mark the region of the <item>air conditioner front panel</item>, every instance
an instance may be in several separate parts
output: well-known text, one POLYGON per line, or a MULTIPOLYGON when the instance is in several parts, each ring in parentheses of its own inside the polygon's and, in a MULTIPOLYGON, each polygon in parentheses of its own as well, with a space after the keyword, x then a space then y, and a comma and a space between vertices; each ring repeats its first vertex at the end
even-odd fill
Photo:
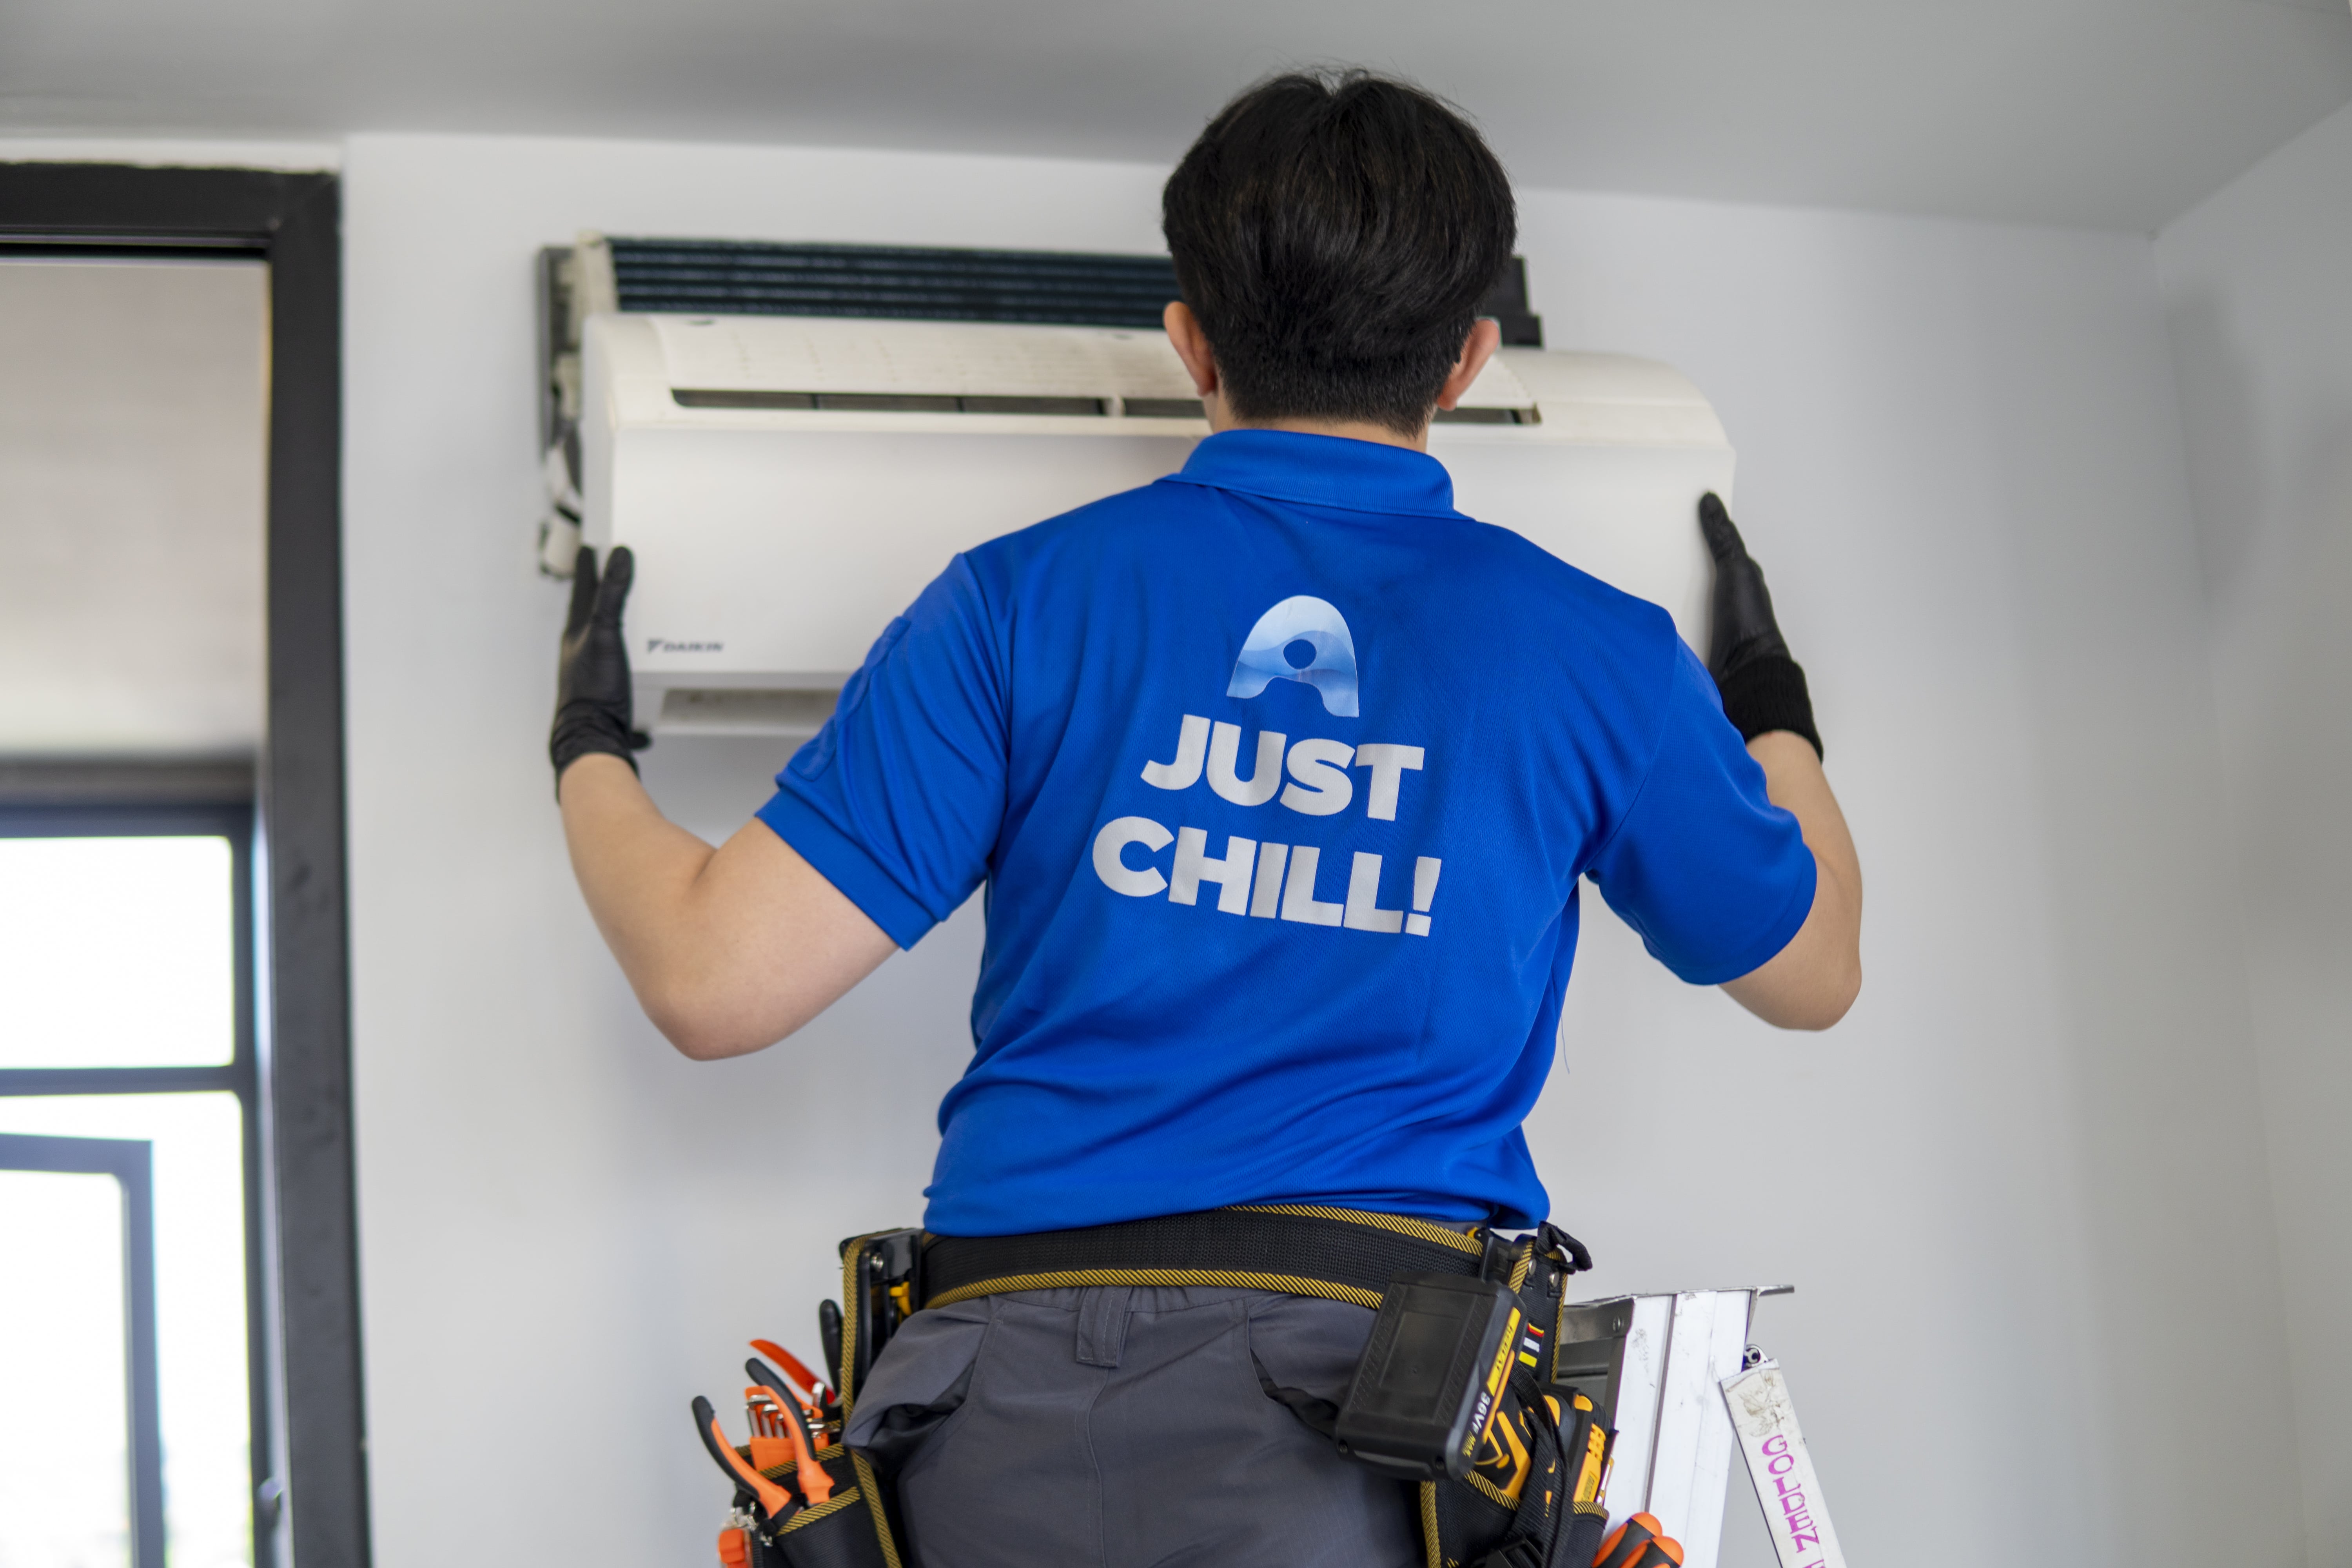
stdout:
POLYGON ((1697 500, 1710 489, 1730 502, 1735 458, 1728 446, 1577 446, 1477 441, 1472 432, 1441 427, 1432 433, 1431 449, 1454 475, 1456 508, 1470 516, 1511 529, 1550 552, 1612 585, 1666 607, 1684 639, 1705 656, 1713 569, 1696 525, 1697 500))
MULTIPOLYGON (((606 336, 630 338, 632 362, 672 388, 719 392, 989 396, 1073 396, 1097 399, 1189 400, 1195 395, 1189 374, 1163 333, 1133 330, 845 318, 649 316, 609 319, 598 324, 606 336)), ((1464 398, 1465 406, 1527 407, 1534 401, 1505 354, 1492 360, 1464 398)))
POLYGON ((1194 442, 1188 437, 659 427, 625 427, 613 434, 608 502, 592 513, 591 543, 628 545, 636 557, 637 583, 628 611, 632 664, 643 687, 835 689, 858 667, 875 638, 961 551, 1180 469, 1194 442))
POLYGON ((1163 333, 1126 330, 841 318, 742 317, 692 318, 647 317, 667 380, 675 387, 870 394, 1182 397, 1193 395, 1191 381, 1163 333))
MULTIPOLYGON (((603 550, 626 543, 639 559, 628 620, 641 724, 676 732, 807 734, 822 721, 824 700, 858 667, 874 640, 958 552, 1178 470, 1207 426, 1184 410, 1164 339, 1118 331, 894 321, 603 316, 587 323, 583 446, 586 541, 603 550), (1030 395, 1087 400, 1045 413, 1007 412, 992 399, 1030 395)), ((1735 454, 1706 398, 1672 367, 1626 357, 1507 349, 1480 385, 1481 402, 1508 416, 1433 427, 1430 448, 1450 469, 1460 510, 1514 531, 1595 576, 1667 608, 1685 639, 1704 653, 1711 568, 1695 522, 1697 499, 1709 489, 1729 500, 1735 454)))

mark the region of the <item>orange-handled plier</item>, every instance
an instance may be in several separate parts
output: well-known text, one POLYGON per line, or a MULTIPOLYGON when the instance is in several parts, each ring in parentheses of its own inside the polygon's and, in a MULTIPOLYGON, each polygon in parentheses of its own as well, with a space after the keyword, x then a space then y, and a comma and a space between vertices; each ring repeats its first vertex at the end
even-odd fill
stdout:
POLYGON ((830 1391, 802 1362, 777 1343, 762 1339, 753 1339, 749 1343, 793 1381, 794 1390, 803 1405, 814 1412, 819 1412, 830 1398, 830 1391))
POLYGON ((798 1401, 784 1391, 782 1377, 756 1357, 746 1362, 744 1370, 754 1384, 767 1390, 785 1416, 784 1435, 793 1446, 802 1490, 811 1507, 830 1500, 832 1479, 814 1458, 814 1446, 798 1401))
POLYGON ((782 1521, 799 1507, 787 1489, 761 1475, 727 1441, 715 1409, 708 1399, 697 1395, 691 1405, 698 1434, 715 1460, 742 1489, 752 1495, 767 1522, 772 1525, 782 1521))

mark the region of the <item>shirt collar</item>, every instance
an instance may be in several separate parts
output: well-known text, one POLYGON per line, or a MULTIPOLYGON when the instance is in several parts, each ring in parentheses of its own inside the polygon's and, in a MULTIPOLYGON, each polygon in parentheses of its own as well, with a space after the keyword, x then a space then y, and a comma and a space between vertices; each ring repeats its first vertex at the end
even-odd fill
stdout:
POLYGON ((1242 427, 1215 434, 1198 444, 1176 480, 1283 500, 1376 513, 1451 516, 1454 514, 1450 476, 1441 462, 1423 452, 1381 443, 1314 434, 1242 427))

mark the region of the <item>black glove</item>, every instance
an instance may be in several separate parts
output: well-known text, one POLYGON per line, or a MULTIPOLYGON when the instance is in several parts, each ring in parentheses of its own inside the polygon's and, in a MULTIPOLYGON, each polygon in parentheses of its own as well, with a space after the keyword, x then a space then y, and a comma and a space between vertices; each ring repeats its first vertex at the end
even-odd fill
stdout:
POLYGON ((650 737, 634 728, 632 680, 621 623, 625 600, 633 580, 633 556, 625 545, 614 550, 600 583, 593 549, 583 546, 576 556, 569 613, 560 648, 557 705, 550 742, 550 754, 559 784, 565 767, 583 755, 600 753, 617 756, 636 769, 632 752, 651 745, 650 737))
POLYGON ((1715 563, 1709 670, 1717 686, 1725 713, 1746 741, 1772 731, 1788 731, 1802 736, 1822 755, 1802 668, 1792 659, 1777 624, 1762 570, 1748 554, 1740 535, 1718 497, 1711 491, 1700 498, 1698 521, 1715 563))

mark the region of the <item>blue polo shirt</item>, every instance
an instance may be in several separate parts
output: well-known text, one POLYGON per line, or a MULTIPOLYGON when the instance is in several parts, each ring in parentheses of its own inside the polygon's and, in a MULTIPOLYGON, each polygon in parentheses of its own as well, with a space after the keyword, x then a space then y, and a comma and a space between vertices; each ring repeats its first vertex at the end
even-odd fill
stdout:
POLYGON ((902 946, 910 946, 985 883, 987 934, 971 1013, 974 1058, 945 1100, 926 1226, 955 1236, 1037 1232, 1244 1203, 1306 1202, 1526 1227, 1549 1212, 1520 1126, 1546 1081, 1577 936, 1579 879, 1591 876, 1661 963, 1695 984, 1739 977, 1777 953, 1810 911, 1816 869, 1791 816, 1773 806, 1706 672, 1658 606, 1616 591, 1508 531, 1457 514, 1443 464, 1412 449, 1307 435, 1238 429, 1202 441, 1181 472, 964 552, 882 634, 822 731, 795 753, 759 816, 902 946))

